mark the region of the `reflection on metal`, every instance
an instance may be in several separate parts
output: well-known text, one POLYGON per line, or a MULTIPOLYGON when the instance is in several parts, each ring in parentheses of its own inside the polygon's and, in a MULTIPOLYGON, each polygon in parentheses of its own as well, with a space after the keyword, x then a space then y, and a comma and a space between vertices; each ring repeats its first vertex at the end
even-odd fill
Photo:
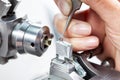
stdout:
POLYGON ((56 42, 56 53, 57 57, 52 60, 50 70, 50 75, 49 75, 45 77, 41 77, 36 80, 85 80, 82 78, 86 76, 86 73, 83 69, 79 63, 76 63, 78 62, 74 60, 72 53, 73 53, 72 50, 72 45, 67 42, 63 41, 64 40, 60 40, 56 42))
POLYGON ((52 36, 53 37, 49 30, 50 29, 46 26, 42 27, 36 26, 31 24, 23 18, 16 18, 15 9, 16 9, 19 2, 18 0, 0 0, 0 63, 3 64, 7 62, 8 62, 9 59, 14 59, 16 56, 17 52, 21 53, 19 54, 28 53, 38 56, 41 56, 47 49, 50 45, 52 40, 52 36))

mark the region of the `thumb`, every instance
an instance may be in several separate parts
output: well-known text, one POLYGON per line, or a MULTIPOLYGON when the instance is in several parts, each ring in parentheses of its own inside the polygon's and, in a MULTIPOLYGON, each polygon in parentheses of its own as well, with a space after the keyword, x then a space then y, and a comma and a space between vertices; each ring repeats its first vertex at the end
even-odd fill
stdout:
POLYGON ((118 18, 118 14, 117 16, 118 13, 120 17, 120 2, 117 0, 80 0, 91 7, 90 8, 94 10, 105 22, 111 20, 111 19, 115 19, 118 18))
POLYGON ((72 8, 72 4, 71 0, 54 0, 56 4, 60 10, 65 16, 69 15, 69 13, 70 13, 72 8))

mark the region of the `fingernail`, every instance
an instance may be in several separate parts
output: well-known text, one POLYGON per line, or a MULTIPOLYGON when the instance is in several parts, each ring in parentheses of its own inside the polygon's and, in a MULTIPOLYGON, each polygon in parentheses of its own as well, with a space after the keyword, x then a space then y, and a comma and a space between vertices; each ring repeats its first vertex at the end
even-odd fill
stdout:
POLYGON ((73 27, 72 26, 70 30, 73 34, 80 35, 89 35, 91 33, 91 29, 90 25, 86 24, 81 24, 83 23, 79 24, 75 24, 73 27))
POLYGON ((56 3, 59 8, 64 15, 69 15, 69 14, 71 10, 71 2, 66 0, 57 0, 56 3))
POLYGON ((91 38, 93 39, 88 39, 88 41, 86 43, 89 45, 88 48, 91 49, 98 46, 99 42, 100 41, 96 38, 91 38))

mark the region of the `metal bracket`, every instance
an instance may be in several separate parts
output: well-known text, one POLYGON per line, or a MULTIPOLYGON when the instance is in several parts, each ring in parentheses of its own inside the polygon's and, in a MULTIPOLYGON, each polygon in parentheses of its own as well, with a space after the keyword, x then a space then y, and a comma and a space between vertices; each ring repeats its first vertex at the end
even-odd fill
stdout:
POLYGON ((83 78, 85 75, 86 74, 82 67, 81 68, 79 64, 79 67, 78 66, 77 64, 77 67, 76 66, 76 64, 78 63, 74 62, 72 53, 73 53, 72 49, 72 45, 67 42, 59 40, 59 41, 56 42, 56 51, 57 57, 53 59, 52 60, 50 70, 50 75, 44 78, 40 78, 39 80, 56 80, 54 79, 59 80, 84 80, 83 78), (79 70, 81 73, 81 75, 77 73, 77 70, 79 70), (75 68, 79 68, 80 69, 77 69, 75 68))

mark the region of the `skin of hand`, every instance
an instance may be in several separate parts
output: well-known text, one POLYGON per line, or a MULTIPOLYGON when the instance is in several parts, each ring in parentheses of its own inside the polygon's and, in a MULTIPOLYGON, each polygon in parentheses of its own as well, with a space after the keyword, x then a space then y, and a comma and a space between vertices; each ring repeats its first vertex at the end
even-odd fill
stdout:
MULTIPOLYGON (((119 0, 80 0, 84 3, 90 6, 90 9, 80 12, 78 12, 74 15, 72 20, 70 24, 68 29, 67 30, 64 35, 65 36, 65 40, 69 41, 73 46, 74 51, 82 51, 94 49, 100 44, 101 44, 103 48, 103 52, 99 54, 98 53, 98 58, 102 60, 104 60, 107 58, 111 58, 114 60, 115 64, 115 69, 118 71, 120 71, 120 17, 119 19, 120 13, 120 4, 119 0)), ((55 25, 57 29, 60 33, 63 33, 63 29, 64 29, 67 18, 68 14, 69 15, 72 8, 72 5, 71 0, 55 0, 55 2, 63 14, 64 15, 58 14, 56 15, 54 21, 55 25)))

